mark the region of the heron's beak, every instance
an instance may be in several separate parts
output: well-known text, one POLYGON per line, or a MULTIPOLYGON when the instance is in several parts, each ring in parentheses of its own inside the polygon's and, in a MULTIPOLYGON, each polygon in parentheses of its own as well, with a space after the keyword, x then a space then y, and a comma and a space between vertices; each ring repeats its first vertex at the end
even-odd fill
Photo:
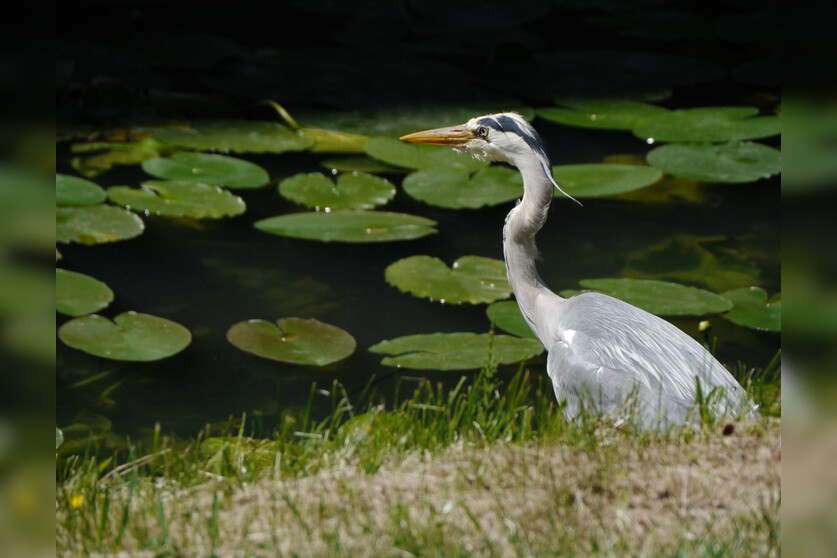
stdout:
POLYGON ((460 146, 475 138, 474 134, 463 125, 449 127, 417 132, 405 135, 399 138, 400 140, 411 143, 431 145, 451 146, 460 146))

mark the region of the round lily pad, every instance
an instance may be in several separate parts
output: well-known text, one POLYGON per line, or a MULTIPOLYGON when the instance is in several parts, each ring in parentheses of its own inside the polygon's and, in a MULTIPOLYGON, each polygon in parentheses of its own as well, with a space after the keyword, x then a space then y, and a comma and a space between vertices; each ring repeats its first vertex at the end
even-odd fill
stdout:
POLYGON ((279 192, 285 197, 310 208, 321 209, 370 209, 387 203, 395 196, 396 190, 392 183, 383 178, 359 172, 338 175, 336 184, 321 173, 302 173, 283 180, 279 185, 279 192))
MULTIPOLYGON (((557 166, 553 167, 553 176, 563 190, 573 197, 579 198, 598 197, 619 194, 640 189, 655 183, 662 178, 663 174, 659 169, 649 166, 610 164, 576 164, 557 166)), ((555 197, 564 197, 556 188, 554 193, 555 197)))
POLYGON ((383 365, 415 369, 444 370, 463 370, 479 368, 485 366, 490 358, 497 364, 510 364, 534 357, 542 353, 544 349, 540 342, 536 340, 502 335, 481 334, 462 332, 411 335, 383 341, 369 348, 371 352, 390 355, 382 360, 383 365))
POLYGON ((768 301, 767 292, 758 287, 736 289, 724 292, 723 296, 732 302, 733 307, 727 312, 723 316, 736 324, 755 329, 776 332, 781 331, 781 300, 768 301))
POLYGON ((112 202, 136 211, 171 217, 185 217, 197 219, 206 218, 214 219, 242 214, 246 208, 245 202, 239 197, 220 187, 186 181, 144 181, 139 189, 125 186, 110 187, 106 192, 112 202))
POLYGON ((436 222, 425 218, 406 214, 376 211, 350 210, 337 210, 329 212, 311 212, 282 215, 261 220, 254 223, 255 227, 267 233, 296 238, 328 242, 332 241, 354 243, 385 242, 414 239, 437 233, 434 227, 436 222))
POLYGON ((71 316, 80 316, 98 311, 108 306, 113 300, 114 294, 110 288, 104 283, 87 275, 62 269, 56 269, 56 282, 55 286, 56 296, 56 310, 60 313, 71 316))
POLYGON ((241 350, 261 357, 288 363, 322 366, 344 359, 353 353, 356 347, 356 342, 350 334, 335 326, 321 322, 315 319, 291 318, 279 318, 275 324, 264 320, 249 320, 240 322, 232 326, 227 333, 228 341, 241 350))
POLYGON ((102 202, 106 199, 105 191, 96 184, 88 180, 75 176, 60 174, 56 174, 56 205, 69 206, 77 206, 94 205, 102 202))
POLYGON ((413 256, 396 261, 385 269, 385 280, 400 290, 421 298, 428 298, 444 303, 466 303, 476 304, 495 301, 506 298, 511 294, 512 290, 507 280, 504 261, 476 256, 464 256, 456 260, 450 268, 437 258, 429 256, 413 256))
POLYGON ((159 141, 168 145, 202 151, 214 150, 226 152, 249 153, 278 153, 307 150, 315 142, 299 131, 293 130, 276 122, 239 120, 208 120, 197 121, 185 126, 169 126, 145 129, 144 131, 159 141))
POLYGON ((486 310, 486 314, 490 321, 496 326, 516 336, 535 339, 536 337, 525 320, 516 301, 501 301, 489 305, 486 310))
POLYGON ((746 183, 769 177, 781 172, 781 155, 779 151, 762 144, 750 142, 734 142, 725 144, 671 144, 658 147, 647 154, 648 163, 671 175, 704 182, 746 183))
POLYGON ((493 166, 480 170, 470 177, 468 171, 460 168, 444 167, 416 171, 405 177, 401 187, 414 198, 434 206, 452 209, 468 208, 473 209, 485 206, 493 206, 519 198, 523 193, 523 183, 520 173, 513 169, 499 166, 493 166))
POLYGON ((58 331, 59 338, 70 347, 81 350, 92 355, 115 360, 132 361, 154 361, 169 357, 182 351, 191 341, 191 334, 188 329, 172 321, 151 315, 132 312, 126 312, 115 317, 113 321, 96 314, 73 319, 63 325, 58 331))
POLYGON ((170 180, 180 180, 236 188, 255 188, 263 186, 269 182, 269 174, 258 165, 240 159, 214 154, 183 152, 173 153, 169 158, 153 158, 143 161, 142 167, 147 173, 158 178, 170 180))
POLYGON ((140 235, 144 229, 144 224, 141 218, 128 210, 107 205, 100 205, 77 207, 56 207, 56 241, 65 243, 74 242, 88 245, 119 241, 129 239, 140 235))
POLYGON ((556 103, 561 107, 546 107, 535 110, 538 116, 552 122, 577 127, 616 130, 630 130, 639 118, 666 113, 667 109, 652 104, 630 99, 608 98, 568 98, 566 99, 557 99, 556 103))
POLYGON ((438 167, 452 167, 475 171, 488 165, 488 161, 480 161, 468 155, 457 153, 447 147, 411 144, 403 142, 397 139, 384 137, 372 138, 364 147, 366 154, 373 158, 398 167, 414 169, 426 169, 438 167))
MULTIPOLYGON (((672 316, 685 315, 701 316, 707 314, 724 312, 732 308, 732 303, 723 296, 702 289, 664 281, 623 278, 605 278, 601 279, 585 279, 578 282, 585 288, 599 291, 629 303, 656 315, 672 316)), ((578 293, 574 291, 562 291, 560 296, 571 296, 578 293)))
POLYGON ((765 116, 757 117, 758 109, 751 107, 704 107, 700 108, 676 110, 644 117, 636 121, 633 130, 634 135, 647 141, 664 142, 722 142, 769 137, 780 133, 780 122, 777 116, 765 116))

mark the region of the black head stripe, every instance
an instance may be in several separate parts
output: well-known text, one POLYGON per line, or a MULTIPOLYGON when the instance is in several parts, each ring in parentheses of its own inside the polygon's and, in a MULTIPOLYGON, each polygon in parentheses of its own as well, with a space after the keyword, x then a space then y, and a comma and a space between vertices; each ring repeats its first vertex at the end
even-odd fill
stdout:
POLYGON ((536 131, 528 125, 524 126, 517 119, 505 114, 487 117, 479 121, 480 125, 491 128, 497 131, 513 133, 522 138, 533 150, 542 152, 541 141, 536 131))

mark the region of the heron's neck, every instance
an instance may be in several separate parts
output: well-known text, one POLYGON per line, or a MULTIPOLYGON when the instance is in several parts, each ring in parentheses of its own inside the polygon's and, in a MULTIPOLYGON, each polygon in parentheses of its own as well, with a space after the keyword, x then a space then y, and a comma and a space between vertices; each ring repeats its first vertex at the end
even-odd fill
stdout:
POLYGON ((543 169, 537 160, 527 160, 515 163, 523 177, 524 193, 522 200, 508 214, 504 228, 504 253, 508 279, 524 316, 534 316, 534 304, 538 294, 551 293, 539 276, 535 264, 537 249, 535 242, 535 236, 545 222, 552 197, 552 185, 544 173, 543 169))

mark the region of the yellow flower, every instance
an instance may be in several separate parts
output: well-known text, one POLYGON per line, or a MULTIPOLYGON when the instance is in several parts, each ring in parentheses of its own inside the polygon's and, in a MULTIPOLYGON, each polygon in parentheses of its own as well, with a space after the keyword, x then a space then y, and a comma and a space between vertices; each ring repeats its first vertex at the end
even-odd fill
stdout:
POLYGON ((81 507, 84 503, 84 497, 81 495, 75 495, 70 498, 70 506, 75 509, 77 509, 81 507))

